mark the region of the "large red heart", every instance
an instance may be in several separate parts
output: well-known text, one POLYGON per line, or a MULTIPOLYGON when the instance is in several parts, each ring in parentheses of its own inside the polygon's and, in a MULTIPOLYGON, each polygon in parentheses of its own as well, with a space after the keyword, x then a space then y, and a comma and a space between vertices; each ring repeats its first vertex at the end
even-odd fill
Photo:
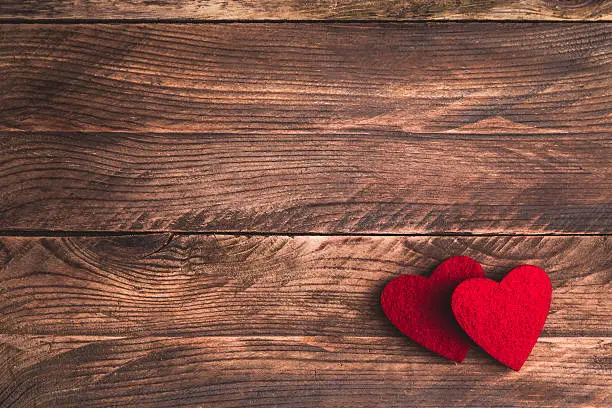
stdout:
POLYGON ((381 296, 382 309, 390 321, 403 333, 426 348, 454 361, 462 362, 472 342, 461 329, 455 320, 450 306, 451 296, 457 285, 466 279, 485 276, 482 268, 475 260, 464 256, 458 256, 449 259, 439 265, 429 279, 415 275, 402 275, 389 282, 384 289, 381 296))
POLYGON ((500 283, 484 278, 472 279, 461 283, 452 295, 452 309, 459 324, 472 339, 490 355, 505 365, 517 371, 521 368, 531 352, 544 326, 550 306, 552 295, 551 281, 543 270, 535 266, 525 265, 513 269, 500 283))

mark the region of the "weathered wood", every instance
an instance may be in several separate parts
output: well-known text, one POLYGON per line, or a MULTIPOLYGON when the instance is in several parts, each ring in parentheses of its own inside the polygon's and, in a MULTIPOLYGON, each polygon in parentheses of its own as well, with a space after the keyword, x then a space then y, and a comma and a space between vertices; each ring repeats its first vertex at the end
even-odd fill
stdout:
POLYGON ((534 24, 490 23, 410 24, 227 24, 9 25, 0 25, 0 129, 48 131, 153 131, 232 132, 341 131, 352 128, 395 130, 423 133, 442 131, 492 133, 511 130, 523 133, 610 131, 612 112, 611 74, 612 24, 534 24))
POLYGON ((612 20, 612 2, 605 0, 565 0, 561 1, 529 0, 376 0, 369 1, 357 0, 314 1, 310 0, 212 0, 208 1, 186 0, 142 0, 120 1, 96 0, 4 0, 0 6, 0 19, 16 18, 29 20, 44 19, 173 19, 226 20, 311 20, 334 19, 359 20, 454 20, 458 19, 485 20, 612 20))
POLYGON ((226 135, 186 134, 0 133, 0 229, 196 231, 329 232, 420 233, 445 232, 515 233, 548 232, 612 232, 612 139, 608 133, 583 135, 573 134, 487 136, 483 135, 418 135, 374 131, 327 135, 226 135))
MULTIPOLYGON (((0 28, 0 230, 199 231, 434 233, 610 233, 612 227, 610 156, 612 24, 430 24, 6 25, 0 28)), ((495 236, 471 237, 178 235, 163 233, 126 236, 0 237, 0 407, 351 406, 610 406, 612 255, 608 236, 495 236), (538 264, 550 273, 554 288, 552 309, 536 349, 520 373, 510 372, 476 348, 463 365, 455 365, 426 351, 398 333, 384 317, 377 301, 384 284, 401 273, 428 275, 441 260, 458 253, 475 257, 496 280, 520 263, 538 264)), ((494 18, 610 19, 610 1, 585 2, 576 8, 535 1, 412 4, 349 1, 339 4, 224 2, 187 3, 170 2, 57 2, 9 0, 0 5, 0 19, 75 18, 317 19, 322 18, 494 18)))
POLYGON ((612 251, 607 237, 372 237, 274 236, 262 237, 152 234, 137 236, 110 237, 2 238, 0 265, 0 333, 60 335, 135 335, 180 334, 221 336, 238 335, 318 335, 399 336, 399 332, 386 320, 379 305, 380 293, 386 282, 403 273, 429 275, 442 259, 459 254, 471 256, 483 264, 489 277, 500 280, 512 268, 523 263, 536 264, 548 272, 554 287, 552 306, 544 331, 547 336, 609 336, 612 332, 612 285, 612 251))
POLYGON ((154 407, 242 407, 246 406, 279 407, 413 406, 424 407, 519 407, 534 406, 557 407, 602 407, 611 405, 612 395, 609 384, 612 355, 611 338, 540 338, 524 368, 517 374, 497 363, 479 349, 471 350, 463 364, 457 365, 424 350, 403 338, 335 337, 186 337, 103 338, 0 335, 0 408, 49 407, 96 407, 123 406, 154 407))

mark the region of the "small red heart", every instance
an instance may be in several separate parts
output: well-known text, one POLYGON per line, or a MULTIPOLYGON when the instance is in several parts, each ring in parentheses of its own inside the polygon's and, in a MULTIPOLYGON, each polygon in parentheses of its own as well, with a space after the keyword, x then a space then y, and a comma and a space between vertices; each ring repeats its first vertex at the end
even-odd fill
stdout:
POLYGON ((545 271, 535 266, 523 265, 512 270, 500 283, 484 278, 472 279, 461 283, 452 295, 452 309, 458 322, 468 335, 481 347, 494 358, 503 364, 517 371, 521 368, 534 347, 546 321, 552 297, 552 288, 550 280, 545 271))
POLYGON ((471 258, 464 256, 458 256, 449 259, 440 264, 429 278, 413 275, 402 275, 389 282, 385 287, 381 296, 381 304, 384 312, 390 321, 403 333, 418 343, 430 350, 456 362, 463 361, 472 342, 461 329, 455 320, 450 306, 450 302, 452 294, 457 285, 466 279, 485 276, 480 264, 471 258))

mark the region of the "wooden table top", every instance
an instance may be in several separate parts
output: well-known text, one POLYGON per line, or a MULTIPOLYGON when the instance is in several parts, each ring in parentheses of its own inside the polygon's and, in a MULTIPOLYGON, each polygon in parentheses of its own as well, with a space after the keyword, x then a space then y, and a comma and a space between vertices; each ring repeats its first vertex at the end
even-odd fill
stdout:
POLYGON ((474 0, 202 1, 3 0, 0 11, 0 408, 22 407, 611 407, 612 395, 612 0, 474 0), (404 337, 386 320, 379 303, 380 290, 394 277, 407 273, 428 276, 441 261, 458 254, 479 260, 489 278, 499 280, 512 268, 525 262, 545 268, 553 284, 552 307, 540 339, 520 373, 506 368, 475 346, 461 365, 447 361, 404 337))

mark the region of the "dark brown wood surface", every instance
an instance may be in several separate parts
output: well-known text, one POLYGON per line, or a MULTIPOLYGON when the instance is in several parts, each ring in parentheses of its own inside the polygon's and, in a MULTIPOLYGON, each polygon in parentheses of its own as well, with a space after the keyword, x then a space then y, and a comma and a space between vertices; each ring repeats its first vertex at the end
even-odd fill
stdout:
POLYGON ((612 2, 606 0, 384 1, 79 1, 7 0, 0 4, 0 236, 0 408, 61 407, 498 407, 608 407, 612 405, 612 245, 612 22, 612 2), (378 303, 381 290, 390 279, 405 273, 427 276, 444 258, 467 254, 482 263, 488 277, 499 280, 520 263, 544 267, 553 283, 553 302, 542 334, 523 370, 514 373, 474 346, 463 364, 453 364, 404 338, 385 318, 378 303), (589 23, 501 22, 389 22, 389 20, 581 20, 589 23))
POLYGON ((612 24, 443 23, 417 24, 188 24, 0 25, 0 61, 4 81, 0 82, 0 129, 41 131, 228 132, 283 133, 289 131, 314 133, 366 129, 420 133, 450 132, 455 133, 573 133, 609 132, 612 115, 612 34, 612 24))
POLYGON ((0 228, 25 230, 164 231, 221 231, 369 233, 468 233, 609 233, 612 229, 612 172, 610 166, 612 143, 609 133, 567 134, 509 134, 500 136, 476 134, 410 134, 401 132, 355 131, 341 134, 168 134, 0 132, 0 228))
POLYGON ((514 233, 605 233, 610 231, 610 146, 612 25, 505 24, 361 25, 279 24, 167 25, 3 25, 0 59, 5 65, 0 124, 8 133, 2 135, 3 176, 0 225, 6 229, 63 230, 149 230, 219 231, 443 233, 447 232, 514 233), (130 131, 126 134, 97 134, 103 131, 130 131))
POLYGON ((612 397, 610 390, 611 272, 612 254, 608 237, 369 237, 283 236, 265 237, 155 234, 132 236, 30 238, 4 237, 0 242, 2 272, 0 282, 0 341, 3 359, 0 365, 0 406, 77 406, 100 407, 112 405, 165 406, 345 406, 349 405, 424 406, 605 406, 612 397), (460 366, 426 351, 399 334, 384 317, 377 301, 385 282, 402 273, 428 275, 441 260, 458 253, 479 258, 490 278, 499 279, 518 263, 531 263, 547 269, 553 283, 553 304, 543 334, 524 369, 515 374, 475 348, 460 366))
POLYGON ((324 1, 302 0, 211 0, 207 1, 189 0, 142 0, 120 1, 96 0, 3 0, 0 6, 0 19, 22 19, 26 20, 49 19, 89 19, 93 20, 110 19, 132 20, 136 19, 189 20, 309 20, 333 19, 338 20, 454 20, 460 19, 482 20, 612 20, 612 2, 605 0, 401 0, 336 0, 324 1))
POLYGON ((608 407, 612 399, 609 382, 612 346, 610 337, 540 338, 526 366, 519 372, 511 372, 479 350, 471 350, 462 365, 453 364, 427 352, 405 338, 335 337, 304 336, 292 337, 263 336, 245 337, 190 337, 36 336, 0 335, 0 351, 7 363, 0 365, 0 407, 89 407, 104 408, 118 406, 159 407, 345 407, 349 406, 396 407, 472 407, 479 408, 502 407, 608 407))
POLYGON ((499 280, 520 263, 534 264, 547 270, 554 287, 553 301, 544 334, 552 336, 607 336, 612 330, 611 276, 612 246, 607 237, 423 237, 227 236, 154 234, 140 236, 51 238, 4 238, 1 242, 3 279, 0 283, 0 333, 60 335, 151 335, 180 334, 222 336, 233 335, 319 335, 394 336, 399 335, 382 315, 378 300, 383 286, 396 275, 408 273, 428 276, 441 261, 453 255, 463 254, 479 260, 490 278, 499 280))

